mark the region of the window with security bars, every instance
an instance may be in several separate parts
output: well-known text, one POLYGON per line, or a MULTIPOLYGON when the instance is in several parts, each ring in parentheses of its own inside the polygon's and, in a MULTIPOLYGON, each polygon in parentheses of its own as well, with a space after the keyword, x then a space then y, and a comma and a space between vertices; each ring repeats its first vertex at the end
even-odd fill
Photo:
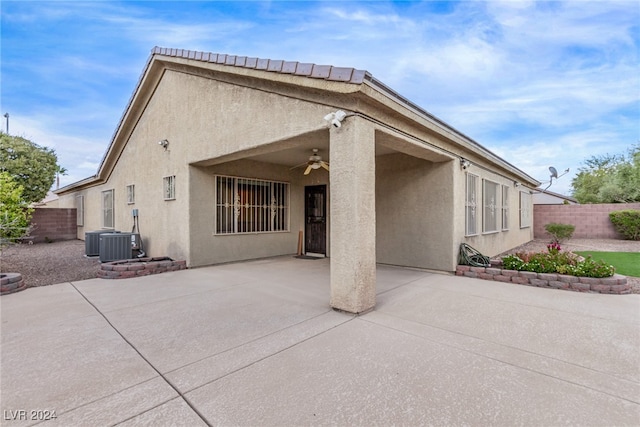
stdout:
POLYGON ((103 228, 114 228, 114 189, 102 191, 102 213, 103 219, 102 224, 103 228))
POLYGON ((134 204, 135 202, 135 186, 133 185, 128 185, 126 186, 127 196, 127 204, 134 204))
POLYGON ((466 191, 465 214, 465 219, 466 223, 465 234, 468 236, 477 234, 477 183, 478 177, 472 174, 468 173, 466 175, 466 191))
POLYGON ((502 189, 502 230, 508 230, 509 226, 509 187, 503 184, 502 189))
POLYGON ((483 180, 483 232, 488 233, 498 231, 498 218, 499 210, 501 206, 498 199, 499 195, 499 184, 487 180, 483 180))
POLYGON ((175 198, 175 176, 168 176, 163 178, 164 196, 164 200, 174 200, 175 198))
POLYGON ((520 192, 520 228, 526 228, 531 226, 531 194, 524 192, 520 192))
POLYGON ((289 231, 289 183, 244 178, 223 176, 216 176, 216 234, 233 234, 289 231))

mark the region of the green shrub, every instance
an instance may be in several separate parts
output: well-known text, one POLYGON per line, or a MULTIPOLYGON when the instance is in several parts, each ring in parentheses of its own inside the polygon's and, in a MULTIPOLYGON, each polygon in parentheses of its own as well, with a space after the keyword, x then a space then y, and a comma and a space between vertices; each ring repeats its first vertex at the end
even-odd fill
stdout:
POLYGON ((615 272, 615 268, 601 260, 595 261, 589 256, 583 261, 579 262, 575 265, 568 265, 559 267, 557 273, 573 275, 580 277, 587 277, 600 278, 613 276, 615 272))
POLYGON ((575 226, 570 224, 553 223, 545 224, 545 230, 553 236, 553 242, 560 242, 566 239, 570 238, 575 230, 575 226))
POLYGON ((615 229, 627 239, 632 240, 640 240, 640 210, 634 210, 630 209, 628 210, 614 211, 609 214, 609 217, 615 228, 615 229))
POLYGON ((595 261, 589 257, 580 262, 576 255, 570 252, 548 253, 541 252, 539 253, 520 253, 506 256, 502 258, 503 268, 511 270, 536 272, 537 273, 554 273, 554 272, 582 277, 590 277, 599 278, 612 276, 615 272, 615 268, 607 264, 603 261, 595 261))
POLYGON ((0 171, 0 248, 7 244, 15 242, 18 239, 28 234, 30 220, 33 209, 28 208, 27 204, 22 196, 23 192, 23 187, 16 182, 7 172, 0 171))
POLYGON ((525 263, 521 258, 516 255, 508 255, 502 258, 503 268, 509 270, 515 270, 522 271, 522 267, 525 263))

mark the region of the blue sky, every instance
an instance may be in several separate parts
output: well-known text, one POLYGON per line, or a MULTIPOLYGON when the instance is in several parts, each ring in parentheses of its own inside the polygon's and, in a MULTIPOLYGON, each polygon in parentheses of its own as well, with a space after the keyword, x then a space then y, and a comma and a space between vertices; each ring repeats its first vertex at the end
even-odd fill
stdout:
POLYGON ((61 179, 61 186, 94 175, 153 47, 157 46, 366 69, 387 85, 540 181, 549 180, 548 165, 560 170, 572 169, 549 190, 569 194, 571 178, 584 161, 594 155, 623 154, 640 140, 640 3, 636 1, 595 1, 539 2, 520 1, 422 2, 352 1, 312 2, 274 1, 261 2, 139 1, 1 1, 1 114, 9 113, 9 131, 56 150, 60 164, 70 172, 61 179))

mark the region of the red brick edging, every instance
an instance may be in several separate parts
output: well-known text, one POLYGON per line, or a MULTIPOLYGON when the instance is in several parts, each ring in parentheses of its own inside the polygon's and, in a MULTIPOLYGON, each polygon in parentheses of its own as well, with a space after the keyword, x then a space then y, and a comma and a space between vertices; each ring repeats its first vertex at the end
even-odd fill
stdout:
POLYGON ((539 273, 524 271, 508 270, 497 267, 474 267, 462 265, 458 265, 456 269, 456 275, 481 279, 539 287, 559 289, 582 292, 590 292, 608 294, 627 294, 631 293, 631 288, 625 276, 616 274, 612 277, 602 278, 579 277, 554 273, 539 273))
POLYGON ((101 264, 101 269, 97 273, 97 278, 112 279, 121 279, 137 277, 161 273, 169 271, 175 271, 187 269, 185 260, 175 261, 169 258, 163 257, 161 258, 144 258, 115 261, 101 264))
POLYGON ((21 291, 27 288, 26 284, 23 279, 22 275, 19 273, 0 273, 0 295, 4 295, 13 293, 21 291))

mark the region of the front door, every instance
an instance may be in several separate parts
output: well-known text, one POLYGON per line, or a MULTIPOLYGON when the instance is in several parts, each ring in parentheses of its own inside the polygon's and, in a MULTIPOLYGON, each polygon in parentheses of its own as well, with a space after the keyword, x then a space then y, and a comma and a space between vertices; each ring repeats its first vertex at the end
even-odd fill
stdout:
POLYGON ((319 254, 326 255, 326 185, 318 185, 314 186, 305 186, 305 216, 306 220, 305 233, 305 252, 309 252, 319 254))

